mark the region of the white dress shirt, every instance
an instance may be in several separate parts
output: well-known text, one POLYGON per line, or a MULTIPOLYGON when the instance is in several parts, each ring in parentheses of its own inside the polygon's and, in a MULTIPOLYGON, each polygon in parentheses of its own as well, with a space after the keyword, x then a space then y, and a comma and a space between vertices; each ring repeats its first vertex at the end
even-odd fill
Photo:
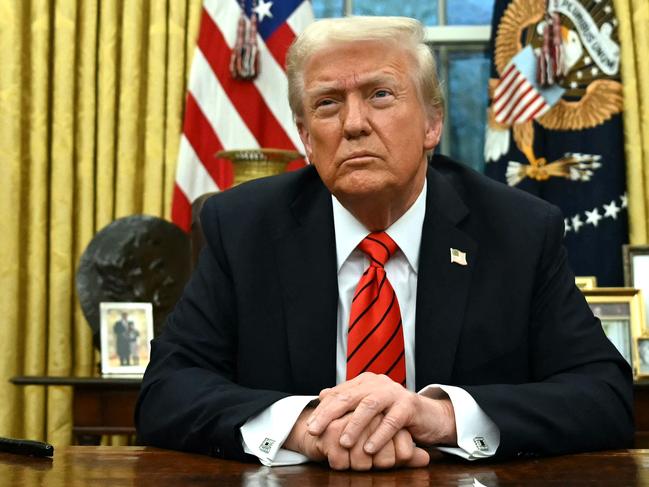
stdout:
MULTIPOLYGON (((385 231, 400 247, 385 265, 386 274, 396 294, 400 306, 404 339, 407 389, 415 391, 414 351, 417 279, 420 245, 426 206, 426 184, 415 202, 405 214, 385 231)), ((370 232, 332 195, 338 275, 339 295, 337 317, 336 380, 338 384, 346 381, 347 330, 352 298, 360 277, 369 264, 367 256, 356 247, 370 232)), ((298 453, 281 448, 299 415, 307 404, 318 396, 291 396, 278 401, 247 421, 240 429, 245 452, 257 456, 265 466, 289 465, 307 462, 308 458, 298 453)), ((449 397, 455 412, 458 447, 438 447, 443 451, 471 460, 491 457, 500 444, 500 433, 497 427, 465 390, 452 386, 433 384, 423 388, 418 393, 433 398, 449 397)))

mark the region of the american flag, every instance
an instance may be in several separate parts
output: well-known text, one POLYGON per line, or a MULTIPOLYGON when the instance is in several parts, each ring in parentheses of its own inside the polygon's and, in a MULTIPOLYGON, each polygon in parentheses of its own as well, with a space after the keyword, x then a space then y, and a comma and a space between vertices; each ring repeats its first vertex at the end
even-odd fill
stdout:
POLYGON ((495 119, 498 123, 509 125, 524 123, 539 117, 546 113, 552 106, 558 102, 564 90, 556 86, 549 88, 541 88, 538 84, 535 73, 536 58, 530 45, 528 46, 513 58, 505 69, 495 90, 492 106, 495 119))
POLYGON ((287 100, 287 80, 285 72, 286 51, 293 40, 314 18, 310 2, 303 0, 239 0, 204 0, 199 35, 190 75, 172 204, 172 221, 188 232, 191 224, 191 202, 204 193, 225 189, 232 184, 232 171, 227 161, 217 160, 214 155, 220 150, 247 149, 258 147, 300 150, 301 144, 287 100), (237 40, 237 31, 243 5, 246 9, 246 15, 251 16, 253 9, 257 16, 257 40, 259 55, 259 70, 257 78, 250 81, 234 79, 230 71, 232 49, 237 40))

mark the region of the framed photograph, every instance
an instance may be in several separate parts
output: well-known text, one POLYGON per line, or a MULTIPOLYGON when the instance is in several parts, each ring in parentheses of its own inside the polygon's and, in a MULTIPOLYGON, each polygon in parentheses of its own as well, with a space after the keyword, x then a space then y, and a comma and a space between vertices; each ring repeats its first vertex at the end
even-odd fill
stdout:
MULTIPOLYGON (((625 286, 635 288, 641 290, 644 298, 645 313, 645 317, 649 316, 649 245, 636 246, 630 245, 623 245, 623 259, 625 286)), ((644 326, 646 329, 646 322, 644 326)))
POLYGON ((150 359, 150 342, 154 337, 152 307, 151 303, 101 302, 100 307, 101 372, 105 375, 142 375, 150 359))
POLYGON ((582 290, 592 289, 597 287, 597 280, 596 276, 575 276, 575 282, 577 287, 582 290))
POLYGON ((638 365, 638 377, 649 377, 649 337, 644 338, 637 338, 638 358, 639 356, 638 365))
MULTIPOLYGON (((641 291, 633 288, 594 288, 582 291, 595 316, 599 318, 606 335, 632 367, 637 378, 641 374, 638 350, 638 341, 644 334, 644 305, 641 291)), ((647 368, 649 374, 649 366, 647 368)))

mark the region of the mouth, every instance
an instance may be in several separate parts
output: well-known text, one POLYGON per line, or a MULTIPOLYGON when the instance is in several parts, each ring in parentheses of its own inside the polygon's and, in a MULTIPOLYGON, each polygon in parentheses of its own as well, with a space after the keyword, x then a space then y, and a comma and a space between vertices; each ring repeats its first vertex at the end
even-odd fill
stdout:
POLYGON ((363 164, 369 162, 378 158, 376 154, 369 152, 356 152, 350 154, 343 159, 342 164, 363 164))

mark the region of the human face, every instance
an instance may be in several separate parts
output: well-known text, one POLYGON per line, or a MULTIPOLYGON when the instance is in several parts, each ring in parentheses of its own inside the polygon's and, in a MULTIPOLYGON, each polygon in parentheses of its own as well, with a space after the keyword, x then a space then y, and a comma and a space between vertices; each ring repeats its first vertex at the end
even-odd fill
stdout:
POLYGON ((441 130, 441 118, 427 116, 413 78, 414 61, 404 49, 396 44, 373 41, 338 43, 317 52, 308 59, 304 71, 303 116, 298 118, 298 128, 308 156, 326 186, 343 204, 366 200, 371 197, 374 201, 405 205, 404 211, 415 201, 424 184, 426 173, 426 151, 433 149, 438 143, 441 130))

